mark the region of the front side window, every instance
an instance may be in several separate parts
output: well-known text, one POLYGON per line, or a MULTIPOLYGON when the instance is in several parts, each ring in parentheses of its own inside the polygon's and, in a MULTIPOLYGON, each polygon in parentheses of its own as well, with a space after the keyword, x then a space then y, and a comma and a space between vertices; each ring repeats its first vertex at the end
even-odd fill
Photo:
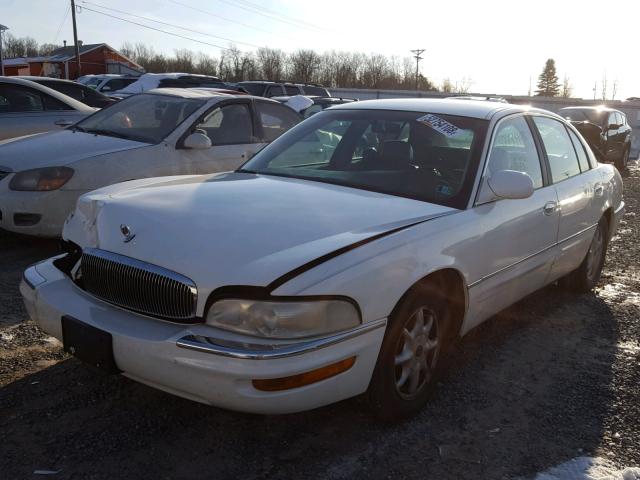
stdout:
POLYGON ((213 145, 230 144, 245 144, 252 143, 253 139, 253 126, 249 109, 247 104, 232 104, 216 108, 204 118, 204 120, 196 126, 196 130, 204 132, 210 139, 213 145))
POLYGON ((607 128, 609 129, 613 129, 617 128, 618 119, 617 119, 615 111, 609 114, 609 115, 607 123, 607 128))
POLYGON ((535 188, 543 187, 543 180, 541 166, 538 154, 531 131, 524 117, 519 115, 518 117, 502 121, 497 128, 488 160, 487 171, 489 175, 501 170, 513 170, 528 174, 531 178, 535 188))
POLYGON ((195 99, 188 99, 166 95, 148 94, 140 94, 129 97, 118 102, 105 109, 101 110, 75 125, 77 129, 91 133, 129 139, 149 143, 159 143, 178 127, 187 118, 203 105, 204 101, 195 99))
POLYGON ((275 85, 273 86, 269 86, 266 91, 265 96, 267 97, 282 96, 283 94, 283 90, 281 86, 279 85, 275 85))
POLYGON ((39 93, 30 89, 21 86, 5 85, 0 85, 0 113, 11 113, 34 112, 44 111, 45 107, 42 98, 39 93))
POLYGON ((544 117, 534 116, 533 120, 541 136, 551 170, 552 181, 556 183, 579 174, 580 168, 576 154, 566 129, 564 125, 555 119, 544 117))
POLYGON ((460 208, 466 207, 477 171, 481 148, 486 134, 487 121, 473 118, 412 112, 373 110, 326 110, 306 120, 269 145, 239 170, 270 175, 291 177, 364 189, 460 208))
POLYGON ((259 120, 261 124, 265 141, 270 142, 274 140, 299 122, 299 117, 288 107, 274 103, 267 103, 259 100, 255 105, 259 120))
POLYGON ((292 96, 299 95, 300 93, 300 91, 298 89, 298 87, 291 85, 284 85, 284 87, 286 95, 292 96))

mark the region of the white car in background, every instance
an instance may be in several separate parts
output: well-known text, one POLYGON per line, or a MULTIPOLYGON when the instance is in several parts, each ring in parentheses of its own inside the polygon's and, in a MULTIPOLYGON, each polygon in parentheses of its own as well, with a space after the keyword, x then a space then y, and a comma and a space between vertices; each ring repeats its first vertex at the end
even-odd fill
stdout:
POLYGON ((416 412, 427 400, 436 383, 451 342, 512 303, 556 280, 576 291, 587 291, 598 283, 608 243, 624 212, 621 177, 613 165, 599 165, 581 136, 567 121, 547 111, 494 102, 409 99, 354 102, 319 112, 282 136, 235 172, 216 175, 161 178, 117 184, 82 196, 63 231, 68 253, 28 268, 20 287, 29 314, 45 331, 63 341, 65 350, 90 363, 176 395, 235 410, 265 413, 297 412, 365 393, 377 414, 388 419, 416 412))
POLYGON ((83 76, 77 79, 77 82, 92 88, 101 93, 108 95, 113 92, 120 90, 137 81, 139 77, 135 77, 119 74, 103 74, 99 75, 89 75, 83 76))
MULTIPOLYGON (((0 77, 0 140, 17 137, 64 128, 94 113, 96 109, 89 106, 57 91, 29 80, 10 77, 0 77)), ((0 153, 0 163, 3 159, 0 153)))
POLYGON ((167 175, 200 174, 232 170, 236 168, 269 142, 300 121, 301 117, 290 109, 274 101, 256 97, 228 95, 204 89, 159 89, 128 98, 96 113, 66 130, 16 140, 0 147, 0 228, 23 234, 52 237, 60 235, 65 218, 72 211, 79 196, 91 190, 122 181, 167 175))

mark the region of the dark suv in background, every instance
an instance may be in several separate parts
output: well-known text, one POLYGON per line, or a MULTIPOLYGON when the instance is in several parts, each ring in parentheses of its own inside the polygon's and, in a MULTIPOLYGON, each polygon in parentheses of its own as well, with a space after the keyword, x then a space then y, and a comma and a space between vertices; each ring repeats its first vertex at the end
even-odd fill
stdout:
POLYGON ((325 87, 315 84, 306 84, 282 81, 248 81, 238 82, 237 85, 243 88, 251 95, 265 97, 273 97, 288 96, 303 95, 325 97, 330 97, 331 95, 325 87))
POLYGON ((620 172, 626 168, 629 160, 632 130, 628 123, 626 116, 621 111, 605 107, 590 106, 586 107, 567 107, 559 110, 558 114, 571 121, 591 146, 599 161, 614 163, 620 172))
POLYGON ((48 77, 28 76, 17 77, 37 83, 62 93, 91 107, 99 108, 103 108, 115 102, 115 100, 87 86, 69 80, 57 79, 48 77))

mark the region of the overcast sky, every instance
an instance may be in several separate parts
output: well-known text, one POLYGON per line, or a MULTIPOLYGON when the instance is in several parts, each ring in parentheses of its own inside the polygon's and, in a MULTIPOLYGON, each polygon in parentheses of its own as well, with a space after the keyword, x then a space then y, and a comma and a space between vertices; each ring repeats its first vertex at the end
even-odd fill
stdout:
MULTIPOLYGON (((108 43, 118 49, 125 41, 146 43, 169 55, 177 48, 186 48, 219 56, 220 48, 167 35, 87 10, 92 9, 223 47, 228 46, 230 40, 245 51, 265 46, 291 51, 303 47, 322 51, 334 49, 381 53, 403 57, 410 55, 409 49, 426 48, 420 71, 438 84, 447 76, 455 83, 467 77, 472 79, 472 91, 486 93, 527 94, 530 80, 533 88, 547 58, 555 58, 560 79, 566 75, 573 86, 575 96, 593 98, 594 82, 598 82, 598 96, 601 96, 602 78, 606 75, 610 91, 617 81, 617 99, 640 95, 640 0, 619 0, 615 2, 584 0, 461 0, 445 2, 413 1, 274 0, 75 0, 82 10, 77 14, 79 38, 86 43, 108 43), (122 12, 150 18, 204 33, 190 32, 127 15, 122 12)), ((15 36, 30 36, 42 43, 73 42, 69 0, 0 0, 0 20, 15 36)))

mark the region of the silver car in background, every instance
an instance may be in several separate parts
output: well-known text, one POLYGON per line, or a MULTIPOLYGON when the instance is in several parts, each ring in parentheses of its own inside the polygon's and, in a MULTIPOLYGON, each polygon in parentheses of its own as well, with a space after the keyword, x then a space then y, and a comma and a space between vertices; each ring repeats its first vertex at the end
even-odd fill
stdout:
POLYGON ((67 127, 95 112, 95 109, 52 89, 31 81, 12 77, 0 77, 0 141, 3 140, 67 127))

